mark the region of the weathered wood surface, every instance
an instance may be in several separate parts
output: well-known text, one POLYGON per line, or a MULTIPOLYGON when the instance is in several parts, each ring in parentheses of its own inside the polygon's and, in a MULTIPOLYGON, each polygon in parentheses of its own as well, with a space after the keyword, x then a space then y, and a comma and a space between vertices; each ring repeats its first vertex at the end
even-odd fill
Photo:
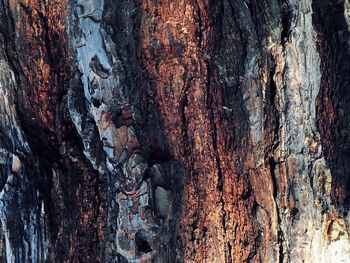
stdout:
POLYGON ((348 0, 211 0, 119 0, 1 0, 0 11, 0 214, 1 223, 0 262, 166 262, 350 262, 349 222, 350 194, 350 4, 348 0))

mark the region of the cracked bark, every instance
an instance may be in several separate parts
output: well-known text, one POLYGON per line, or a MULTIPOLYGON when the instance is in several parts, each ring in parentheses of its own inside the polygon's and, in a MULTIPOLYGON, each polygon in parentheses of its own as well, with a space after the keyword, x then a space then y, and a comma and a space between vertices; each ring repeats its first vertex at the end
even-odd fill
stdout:
POLYGON ((350 6, 349 1, 288 0, 236 1, 183 0, 177 1, 50 0, 2 0, 0 7, 0 209, 1 228, 0 257, 3 262, 311 262, 350 262, 349 219, 349 137, 350 95, 348 91, 350 6))

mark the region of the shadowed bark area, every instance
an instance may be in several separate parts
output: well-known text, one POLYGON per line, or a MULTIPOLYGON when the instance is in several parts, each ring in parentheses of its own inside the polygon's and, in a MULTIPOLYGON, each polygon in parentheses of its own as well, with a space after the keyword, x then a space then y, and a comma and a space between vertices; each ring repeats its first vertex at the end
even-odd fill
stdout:
POLYGON ((349 221, 349 94, 348 90, 350 1, 286 0, 181 0, 177 1, 129 0, 51 0, 2 0, 0 7, 0 234, 0 260, 4 262, 165 262, 350 262, 349 221))
POLYGON ((340 204, 340 209, 347 213, 349 206, 349 187, 350 183, 348 174, 350 170, 349 155, 350 146, 349 143, 349 112, 350 94, 347 89, 349 82, 349 69, 350 65, 349 58, 350 54, 349 45, 349 4, 346 0, 345 4, 341 2, 333 3, 331 8, 327 5, 319 1, 315 1, 314 6, 315 12, 314 19, 319 38, 318 47, 322 61, 321 65, 322 75, 321 89, 318 101, 318 116, 319 128, 322 133, 324 147, 334 179, 332 189, 332 195, 333 201, 340 204))

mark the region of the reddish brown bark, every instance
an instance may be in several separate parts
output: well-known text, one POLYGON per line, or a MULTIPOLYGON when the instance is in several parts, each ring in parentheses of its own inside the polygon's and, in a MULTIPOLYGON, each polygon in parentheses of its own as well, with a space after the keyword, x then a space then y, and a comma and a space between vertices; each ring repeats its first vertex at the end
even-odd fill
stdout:
POLYGON ((238 150, 233 148, 241 142, 234 142, 235 138, 227 131, 230 127, 227 119, 234 113, 224 104, 223 93, 217 70, 207 55, 215 52, 216 30, 213 25, 215 17, 209 11, 212 4, 204 1, 180 1, 175 3, 166 1, 156 4, 152 1, 144 1, 142 4, 143 16, 140 33, 143 37, 141 47, 147 69, 153 80, 150 85, 155 89, 155 98, 163 121, 164 133, 169 142, 169 151, 173 158, 180 160, 189 172, 185 180, 184 213, 181 220, 181 233, 185 259, 190 262, 216 261, 220 262, 236 260, 241 262, 248 259, 254 252, 257 228, 249 217, 254 205, 254 198, 250 196, 248 175, 238 175, 233 153, 238 150), (153 40, 156 44, 152 45, 153 40))

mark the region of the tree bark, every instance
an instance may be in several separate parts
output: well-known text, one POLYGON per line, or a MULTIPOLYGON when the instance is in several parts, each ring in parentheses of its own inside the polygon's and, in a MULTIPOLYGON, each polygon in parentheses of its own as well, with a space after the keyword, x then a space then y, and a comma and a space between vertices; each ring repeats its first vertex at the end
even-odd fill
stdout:
POLYGON ((120 262, 199 262, 350 262, 350 176, 350 32, 350 0, 180 0, 176 1, 158 0, 1 0, 0 11, 0 262, 120 262))

